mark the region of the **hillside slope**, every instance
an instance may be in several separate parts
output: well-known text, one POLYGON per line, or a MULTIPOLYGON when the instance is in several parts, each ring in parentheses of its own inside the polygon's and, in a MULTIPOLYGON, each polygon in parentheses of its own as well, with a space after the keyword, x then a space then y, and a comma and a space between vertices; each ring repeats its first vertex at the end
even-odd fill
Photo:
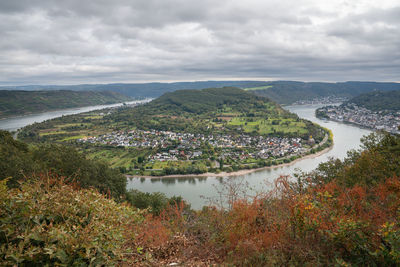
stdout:
POLYGON ((25 127, 19 132, 18 138, 28 141, 41 142, 69 143, 80 148, 92 158, 103 159, 122 172, 134 175, 153 175, 187 174, 223 171, 229 172, 245 169, 269 166, 290 162, 306 154, 314 153, 327 147, 331 144, 327 130, 283 109, 277 104, 268 99, 237 88, 226 87, 197 90, 180 90, 166 94, 144 105, 133 107, 127 106, 105 112, 100 110, 91 112, 62 117, 25 127))
POLYGON ((92 105, 111 104, 131 100, 131 98, 115 92, 107 91, 102 92, 86 91, 80 91, 82 92, 61 90, 57 91, 20 91, 0 90, 0 118, 3 118, 11 116, 43 112, 51 110, 88 106, 92 105))
POLYGON ((327 97, 329 96, 346 97, 350 98, 368 92, 376 90, 386 91, 391 90, 400 90, 400 84, 398 83, 361 82, 345 82, 333 83, 311 82, 310 83, 289 81, 277 81, 265 83, 268 88, 251 91, 260 96, 265 96, 281 104, 291 104, 300 100, 311 100, 317 98, 327 97))
POLYGON ((400 91, 375 91, 368 93, 362 94, 349 100, 346 104, 352 103, 357 105, 357 106, 366 108, 373 111, 389 110, 392 111, 400 111, 400 91))
POLYGON ((212 133, 237 134, 243 132, 261 135, 301 137, 307 139, 311 134, 321 140, 323 136, 316 126, 308 121, 300 119, 295 115, 283 109, 276 103, 267 98, 258 96, 238 88, 230 87, 212 88, 200 90, 180 90, 165 94, 149 103, 132 109, 126 108, 105 118, 111 121, 123 122, 127 125, 144 130, 154 129, 168 131, 200 133, 212 133))
POLYGON ((189 89, 220 88, 228 86, 242 88, 247 88, 255 94, 268 97, 276 102, 283 104, 289 104, 301 100, 311 100, 317 98, 332 96, 345 97, 353 97, 357 95, 375 90, 381 90, 383 91, 400 89, 400 83, 362 82, 340 82, 336 83, 316 82, 280 81, 198 81, 194 82, 155 83, 141 83, 131 84, 127 83, 103 84, 92 84, 70 85, 62 86, 58 85, 44 86, 39 85, 17 86, 0 87, 0 89, 17 90, 63 90, 86 91, 112 91, 133 97, 147 97, 156 98, 168 92, 172 92, 178 90, 189 89))
POLYGON ((196 81, 194 82, 185 82, 163 83, 156 82, 148 83, 124 83, 102 84, 92 84, 70 85, 50 85, 46 86, 38 85, 16 86, 0 87, 0 89, 19 90, 63 90, 86 91, 111 91, 120 93, 129 96, 137 98, 144 97, 148 97, 155 98, 160 96, 167 92, 172 92, 172 91, 188 89, 203 89, 205 88, 231 86, 244 88, 264 85, 266 82, 252 81, 196 81))
POLYGON ((180 90, 166 94, 144 105, 133 107, 122 107, 106 116, 99 116, 87 126, 87 115, 81 115, 69 116, 40 124, 26 127, 21 136, 32 136, 26 132, 36 132, 35 136, 41 136, 40 140, 54 141, 59 139, 70 138, 77 136, 91 136, 95 128, 97 133, 108 132, 112 129, 117 130, 155 130, 192 133, 197 134, 229 134, 237 135, 243 133, 266 136, 293 137, 301 137, 307 141, 311 134, 316 140, 322 140, 324 133, 320 128, 309 121, 298 118, 298 116, 283 109, 277 104, 267 98, 258 96, 238 88, 231 87, 211 88, 200 90, 180 90), (80 129, 77 124, 71 131, 59 131, 56 136, 48 131, 54 129, 54 125, 67 129, 60 124, 68 122, 75 124, 79 122, 85 126, 80 129))

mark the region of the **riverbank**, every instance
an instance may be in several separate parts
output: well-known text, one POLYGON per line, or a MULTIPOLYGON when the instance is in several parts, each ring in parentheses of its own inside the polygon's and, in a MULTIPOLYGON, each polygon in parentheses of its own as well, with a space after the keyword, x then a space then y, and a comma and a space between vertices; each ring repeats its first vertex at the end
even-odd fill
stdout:
POLYGON ((348 125, 362 129, 373 131, 379 131, 379 130, 372 127, 370 127, 360 124, 348 121, 340 120, 336 120, 332 118, 327 118, 319 116, 315 116, 319 119, 323 120, 332 121, 337 123, 341 123, 347 125, 348 125))
POLYGON ((162 176, 150 176, 130 175, 126 175, 127 178, 135 178, 158 179, 175 178, 206 177, 223 177, 240 176, 261 171, 268 169, 273 169, 280 168, 292 165, 300 161, 311 158, 315 158, 320 156, 325 153, 329 152, 333 147, 333 142, 332 145, 316 153, 307 155, 303 157, 297 159, 290 162, 277 165, 263 167, 259 168, 251 169, 244 169, 233 172, 229 172, 211 173, 210 172, 199 174, 177 174, 162 176))
POLYGON ((99 110, 107 108, 112 108, 124 105, 124 103, 127 105, 131 105, 144 103, 149 101, 152 99, 145 99, 143 100, 132 100, 134 101, 116 103, 108 105, 98 105, 81 107, 77 108, 61 109, 46 112, 42 113, 34 113, 27 115, 17 116, 0 119, 0 129, 10 131, 16 131, 28 125, 35 123, 39 123, 48 120, 68 115, 79 114, 79 113, 90 112, 95 110, 99 110))

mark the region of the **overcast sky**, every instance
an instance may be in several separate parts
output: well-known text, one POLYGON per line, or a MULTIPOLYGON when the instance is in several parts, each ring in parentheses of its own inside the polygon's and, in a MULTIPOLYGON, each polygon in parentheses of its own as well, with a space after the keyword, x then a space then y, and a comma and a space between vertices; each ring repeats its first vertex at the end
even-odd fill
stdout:
POLYGON ((248 79, 266 80, 341 81, 351 80, 400 81, 400 0, 275 0, 98 0, 0 0, 0 85, 37 84, 67 84, 90 83, 171 81, 248 79))

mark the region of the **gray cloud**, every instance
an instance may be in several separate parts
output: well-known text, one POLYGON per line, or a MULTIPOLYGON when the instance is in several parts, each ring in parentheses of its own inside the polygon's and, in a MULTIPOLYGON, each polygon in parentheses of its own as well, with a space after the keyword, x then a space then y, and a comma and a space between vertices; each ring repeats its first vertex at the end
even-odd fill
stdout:
POLYGON ((357 80, 399 81, 400 59, 400 5, 396 0, 372 1, 368 0, 346 1, 289 0, 285 1, 237 0, 205 1, 183 0, 149 0, 145 1, 115 0, 84 1, 80 0, 53 1, 47 0, 14 0, 0 2, 0 84, 24 84, 28 83, 53 84, 165 81, 215 79, 286 79, 332 81, 357 80))

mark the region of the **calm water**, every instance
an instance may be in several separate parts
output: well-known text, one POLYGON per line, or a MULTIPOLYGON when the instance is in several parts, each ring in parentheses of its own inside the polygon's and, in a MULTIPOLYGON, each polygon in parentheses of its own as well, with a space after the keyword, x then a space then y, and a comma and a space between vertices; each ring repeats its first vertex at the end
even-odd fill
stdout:
POLYGON ((228 178, 238 183, 245 180, 255 191, 269 189, 272 181, 281 175, 290 175, 298 170, 307 171, 311 171, 320 163, 326 161, 329 157, 344 158, 348 150, 359 148, 361 137, 370 133, 371 131, 346 124, 336 123, 338 122, 318 120, 315 116, 315 109, 324 105, 303 105, 301 106, 288 106, 287 109, 299 115, 299 117, 307 119, 317 123, 322 126, 332 130, 334 137, 334 146, 330 151, 318 157, 301 160, 289 166, 279 167, 264 170, 240 176, 235 176, 220 178, 215 177, 183 178, 155 178, 151 179, 135 178, 128 180, 128 189, 134 188, 146 192, 162 192, 169 196, 180 195, 191 204, 193 208, 199 209, 206 204, 208 198, 214 198, 218 196, 218 192, 221 188, 221 182, 228 178))
MULTIPOLYGON (((15 131, 23 127, 36 122, 43 122, 43 121, 59 117, 66 115, 76 114, 96 110, 113 107, 122 106, 124 103, 116 103, 118 104, 102 105, 91 106, 76 108, 66 109, 35 114, 17 117, 6 119, 0 119, 0 129, 11 131, 15 131)), ((150 100, 142 100, 138 101, 124 102, 127 104, 137 104, 149 101, 150 100)))

